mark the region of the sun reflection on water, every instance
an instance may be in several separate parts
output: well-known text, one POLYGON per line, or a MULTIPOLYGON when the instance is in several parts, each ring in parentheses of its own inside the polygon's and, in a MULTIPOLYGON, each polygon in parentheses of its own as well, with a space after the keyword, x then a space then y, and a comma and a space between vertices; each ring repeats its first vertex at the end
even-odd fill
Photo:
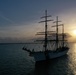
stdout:
POLYGON ((75 75, 76 75, 76 43, 71 43, 70 45, 70 49, 68 54, 69 56, 69 65, 68 63, 69 67, 74 74, 75 75))

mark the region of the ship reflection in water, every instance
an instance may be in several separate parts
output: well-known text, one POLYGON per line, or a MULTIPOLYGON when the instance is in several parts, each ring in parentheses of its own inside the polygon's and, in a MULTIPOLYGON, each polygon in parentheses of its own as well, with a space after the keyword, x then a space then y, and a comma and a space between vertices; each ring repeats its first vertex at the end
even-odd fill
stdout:
POLYGON ((43 63, 44 62, 40 63, 36 63, 35 66, 35 74, 38 75, 66 75, 67 74, 68 75, 68 69, 71 73, 72 74, 73 74, 71 70, 69 69, 68 62, 69 60, 67 55, 56 59, 51 60, 43 63))
POLYGON ((70 48, 71 47, 68 53, 68 54, 58 58, 47 61, 43 62, 39 62, 35 63, 34 75, 76 75, 76 50, 75 52, 76 48, 76 44, 70 44, 70 48))

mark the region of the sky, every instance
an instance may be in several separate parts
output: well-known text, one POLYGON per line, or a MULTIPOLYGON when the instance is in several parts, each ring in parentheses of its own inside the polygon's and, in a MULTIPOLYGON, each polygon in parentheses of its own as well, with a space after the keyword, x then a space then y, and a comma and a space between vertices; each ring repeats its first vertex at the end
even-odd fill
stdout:
MULTIPOLYGON (((37 33, 35 32, 43 31, 44 29, 44 24, 37 23, 42 20, 39 18, 42 16, 44 16, 45 12, 46 9, 48 11, 48 15, 52 15, 52 17, 48 19, 51 19, 56 20, 56 16, 57 16, 60 18, 58 19, 62 21, 62 24, 66 25, 65 26, 65 32, 70 34, 73 37, 69 39, 73 40, 71 41, 76 41, 75 39, 76 37, 75 31, 76 29, 76 0, 0 0, 0 43, 12 42, 16 42, 20 43, 32 40, 34 38, 38 36, 34 35, 37 33)), ((49 27, 47 28, 51 28, 52 25, 55 25, 51 22, 50 21, 48 25, 49 27)))

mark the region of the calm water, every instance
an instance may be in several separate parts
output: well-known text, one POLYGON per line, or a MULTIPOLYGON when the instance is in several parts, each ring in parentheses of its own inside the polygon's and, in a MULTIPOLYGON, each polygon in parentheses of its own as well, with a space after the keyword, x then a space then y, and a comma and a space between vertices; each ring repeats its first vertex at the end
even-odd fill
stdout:
MULTIPOLYGON (((76 44, 74 43, 72 43, 68 46, 70 46, 70 49, 67 55, 61 57, 56 59, 50 60, 49 62, 39 63, 35 63, 34 59, 31 57, 29 57, 29 54, 25 51, 22 50, 22 46, 23 48, 24 44, 0 44, 0 75, 76 75, 76 44)), ((34 47, 30 46, 28 47, 32 48, 34 47)), ((35 48, 37 49, 40 47, 36 48, 38 47, 35 48)))

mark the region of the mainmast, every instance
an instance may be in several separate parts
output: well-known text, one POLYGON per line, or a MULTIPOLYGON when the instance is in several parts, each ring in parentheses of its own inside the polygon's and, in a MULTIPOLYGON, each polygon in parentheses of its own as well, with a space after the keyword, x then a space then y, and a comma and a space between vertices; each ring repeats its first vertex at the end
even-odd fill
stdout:
POLYGON ((57 22, 56 20, 56 33, 57 31, 56 36, 56 44, 58 49, 58 15, 56 18, 57 22))
POLYGON ((59 26, 58 22, 62 22, 58 20, 58 16, 56 17, 56 21, 52 23, 56 23, 56 25, 51 27, 56 27, 56 50, 58 47, 58 39, 59 41, 58 36, 58 26, 59 26))
POLYGON ((45 37, 44 46, 46 52, 47 49, 47 22, 49 21, 53 21, 51 20, 47 20, 48 17, 51 17, 51 15, 47 15, 47 10, 45 10, 45 16, 44 16, 40 18, 45 18, 45 20, 44 21, 40 21, 40 23, 43 22, 45 22, 45 37))

